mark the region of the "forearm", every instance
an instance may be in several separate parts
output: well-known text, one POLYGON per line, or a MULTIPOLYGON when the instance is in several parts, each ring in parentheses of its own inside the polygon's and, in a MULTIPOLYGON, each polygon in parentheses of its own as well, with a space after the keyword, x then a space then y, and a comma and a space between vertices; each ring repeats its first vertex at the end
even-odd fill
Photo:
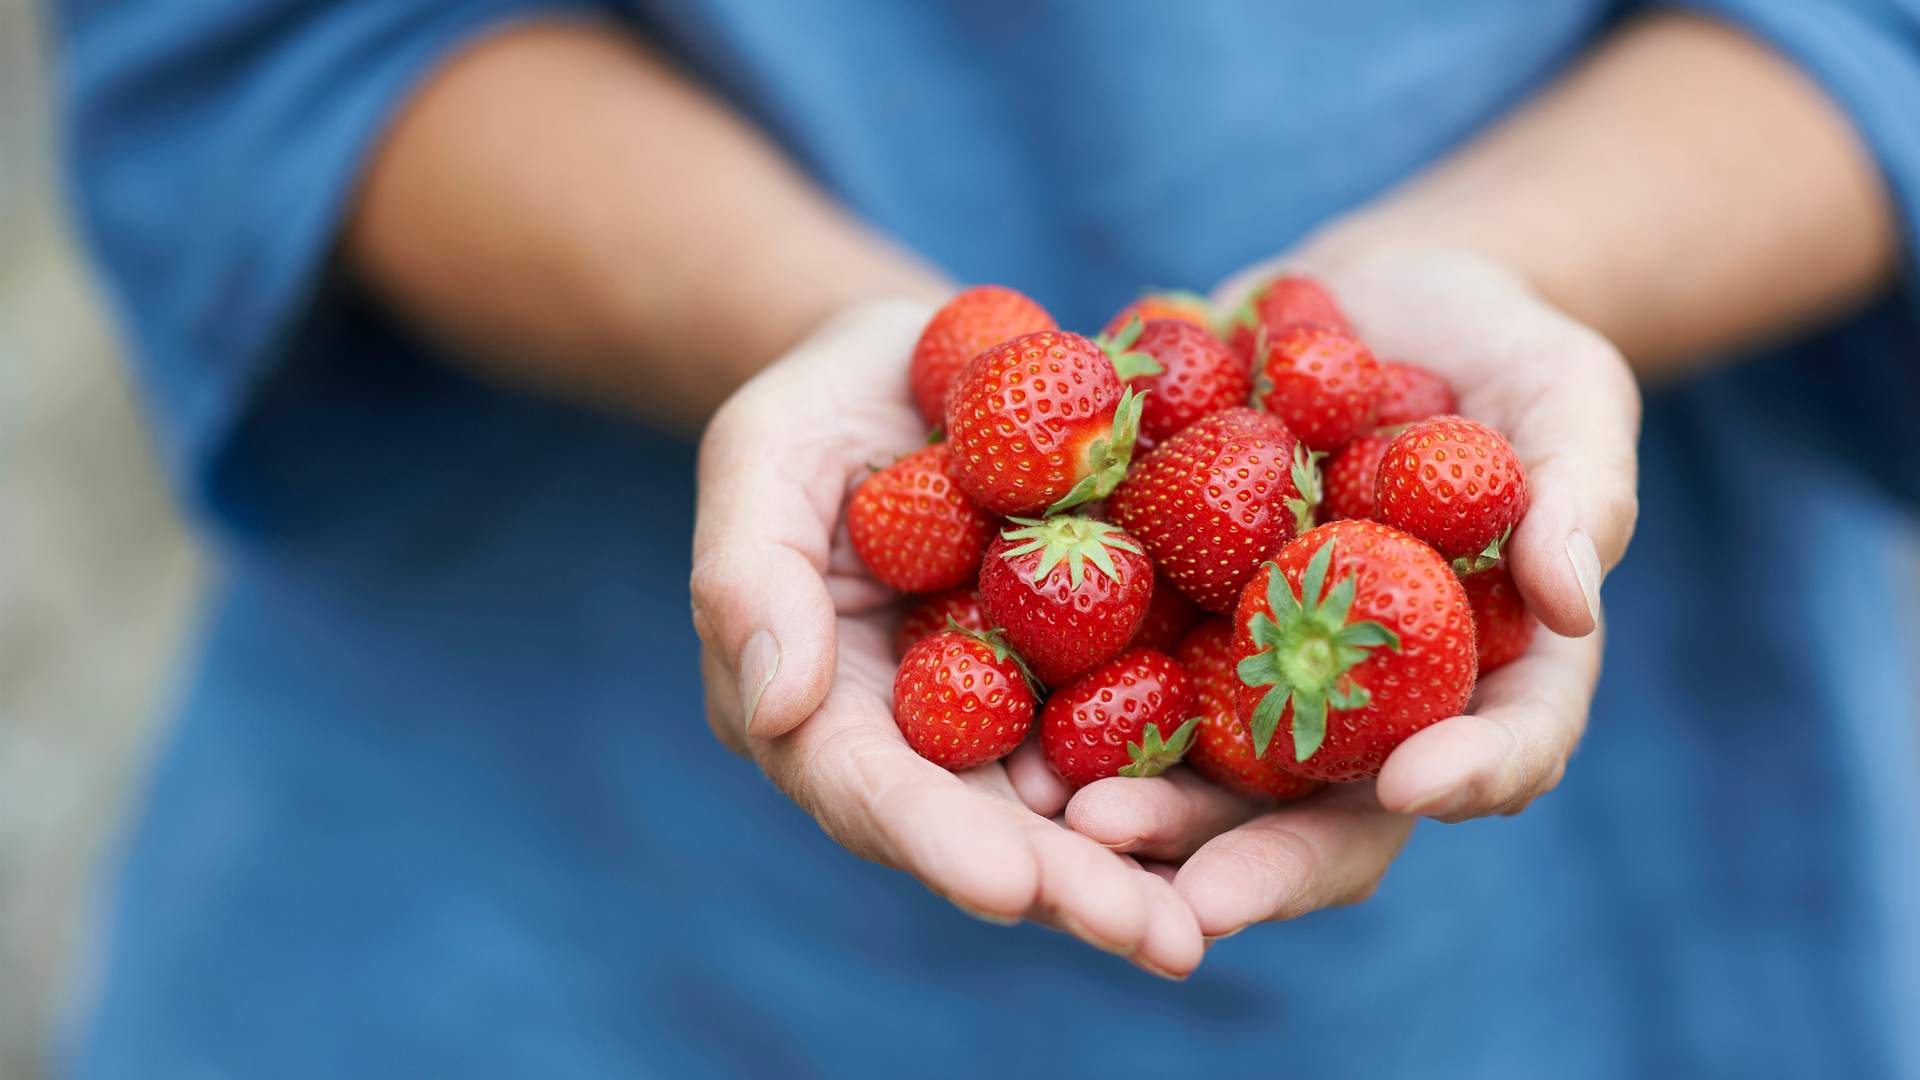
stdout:
POLYGON ((1890 279, 1897 247, 1893 213, 1874 166, 1843 115, 1804 74, 1769 49, 1724 26, 1691 17, 1661 14, 1628 27, 1548 91, 1418 179, 1322 233, 1307 245, 1307 259, 1335 265, 1391 248, 1430 245, 1466 248, 1513 267, 1550 301, 1611 339, 1644 376, 1673 371, 1724 350, 1836 316, 1868 299, 1890 279))
POLYGON ((863 298, 899 294, 937 298, 947 289, 940 276, 855 222, 801 176, 766 139, 625 35, 605 27, 548 25, 509 30, 450 62, 415 96, 376 156, 343 242, 348 264, 400 313, 451 344, 457 354, 505 378, 695 426, 748 376, 800 339, 832 311, 863 298))

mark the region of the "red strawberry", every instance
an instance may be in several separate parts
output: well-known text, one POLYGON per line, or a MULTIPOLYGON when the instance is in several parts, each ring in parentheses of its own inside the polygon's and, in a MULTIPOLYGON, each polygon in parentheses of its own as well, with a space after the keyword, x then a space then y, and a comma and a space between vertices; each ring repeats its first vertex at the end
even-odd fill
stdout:
POLYGON ((1256 346, 1252 404, 1280 416, 1311 449, 1330 452, 1371 427, 1383 382, 1379 364, 1363 344, 1342 330, 1317 323, 1296 323, 1266 332, 1256 346))
POLYGON ((1374 518, 1407 532, 1428 543, 1464 573, 1491 565, 1512 528, 1525 516, 1529 501, 1524 472, 1516 453, 1504 437, 1489 427, 1458 416, 1440 416, 1416 423, 1397 436, 1385 452, 1377 474, 1374 518))
POLYGON ((995 285, 980 285, 962 291, 932 316, 913 350, 909 370, 909 384, 920 412, 931 426, 944 422, 944 397, 951 382, 968 361, 986 349, 1025 334, 1058 327, 1054 319, 1041 306, 1015 290, 995 285))
POLYGON ((1105 496, 1126 475, 1142 402, 1125 389, 1105 351, 1088 339, 1061 331, 1042 331, 996 345, 972 359, 955 380, 947 400, 947 435, 955 456, 955 474, 962 487, 982 506, 1003 516, 1061 510, 1105 496))
POLYGON ((1317 779, 1341 782, 1376 776, 1388 753, 1416 731, 1459 712, 1471 695, 1475 678, 1475 643, 1472 615, 1464 589, 1443 559, 1416 538, 1374 522, 1341 521, 1321 526, 1284 548, 1248 585, 1235 616, 1234 655, 1241 684, 1236 694, 1236 715, 1249 726, 1257 750, 1284 769, 1317 779))
POLYGON ((1401 362, 1384 361, 1380 363, 1383 379, 1383 389, 1378 404, 1375 422, 1382 427, 1412 423, 1432 416, 1455 413, 1458 407, 1452 388, 1443 377, 1425 368, 1401 362))
POLYGON ((1148 293, 1120 310, 1101 332, 1101 336, 1110 337, 1117 336, 1136 315, 1144 322, 1159 320, 1175 320, 1188 323, 1212 333, 1216 324, 1210 302, 1204 297, 1188 291, 1170 291, 1158 293, 1148 293))
POLYGON ((1076 789, 1099 779, 1116 776, 1155 776, 1178 761, 1190 743, 1195 725, 1193 717, 1194 696, 1191 678, 1172 658, 1150 649, 1128 650, 1050 697, 1041 716, 1041 744, 1048 761, 1063 780, 1076 789))
POLYGON ((1530 645, 1538 624, 1536 619, 1527 609, 1503 560, 1493 567, 1464 576, 1461 580, 1473 612, 1478 647, 1479 673, 1483 675, 1519 658, 1530 645))
POLYGON ((945 443, 938 443, 913 452, 867 478, 848 501, 847 528, 853 549, 877 580, 890 587, 908 592, 930 592, 958 585, 972 577, 995 531, 996 519, 982 510, 952 481, 950 453, 945 443))
POLYGON ((1236 353, 1251 363, 1255 355, 1259 329, 1264 328, 1271 334, 1293 323, 1310 322, 1347 330, 1349 325, 1343 313, 1331 296, 1317 280, 1303 276, 1283 276, 1273 280, 1246 300, 1232 316, 1229 343, 1236 353))
POLYGON ((950 622, 963 630, 984 631, 990 628, 980 604, 980 596, 977 581, 928 597, 906 613, 896 630, 893 645, 896 658, 902 658, 914 643, 933 633, 950 628, 950 622))
POLYGON ((1320 517, 1328 521, 1345 519, 1366 520, 1372 518, 1375 482, 1380 460, 1397 432, 1377 431, 1355 439, 1329 457, 1322 469, 1324 496, 1320 517))
POLYGON ((1188 630, 1208 614, 1156 570, 1149 607, 1139 629, 1126 648, 1148 648, 1170 653, 1188 630))
POLYGON ((1200 723, 1186 761, 1214 783, 1253 798, 1295 799, 1323 787, 1321 782, 1287 772, 1254 752, 1253 741, 1247 727, 1235 714, 1235 696, 1240 685, 1232 650, 1233 620, 1215 615, 1192 629, 1171 654, 1193 679, 1200 723))
POLYGON ((1077 678, 1118 654, 1139 628, 1149 605, 1153 579, 1152 565, 1135 540, 1115 525, 1075 515, 1043 520, 1019 519, 990 546, 981 568, 980 585, 983 610, 991 623, 1000 628, 1045 685, 1059 687, 1077 678))
POLYGON ((1129 323, 1116 335, 1099 339, 1111 354, 1116 353, 1115 366, 1135 393, 1145 397, 1139 428, 1139 443, 1142 449, 1155 445, 1203 416, 1246 403, 1252 385, 1247 365, 1207 330, 1187 322, 1158 319, 1147 323, 1129 323), (1138 375, 1122 365, 1122 357, 1145 356, 1152 364, 1138 375))
POLYGON ((924 758, 955 771, 979 766, 1009 754, 1025 738, 1034 717, 1035 699, 1017 659, 998 635, 947 630, 934 633, 915 644, 903 658, 894 682, 894 717, 909 746, 924 758))
POLYGON ((1204 607, 1215 612, 1228 612, 1261 562, 1289 540, 1309 517, 1318 486, 1311 460, 1287 426, 1276 417, 1243 407, 1224 410, 1197 421, 1145 455, 1106 503, 1110 516, 1140 540, 1162 574, 1204 607))

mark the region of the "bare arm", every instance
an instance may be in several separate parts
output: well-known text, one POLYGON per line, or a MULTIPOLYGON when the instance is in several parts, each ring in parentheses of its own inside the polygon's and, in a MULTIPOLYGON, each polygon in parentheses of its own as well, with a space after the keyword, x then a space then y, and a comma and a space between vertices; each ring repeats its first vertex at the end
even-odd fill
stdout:
POLYGON ((858 300, 895 294, 937 299, 947 290, 939 275, 859 224, 816 189, 766 139, 631 38, 609 27, 582 24, 525 26, 488 39, 449 63, 415 96, 377 155, 345 238, 346 256, 380 294, 474 362, 512 380, 642 411, 685 427, 697 427, 738 385, 838 310, 858 300))
POLYGON ((1898 248, 1892 209, 1874 164, 1842 113, 1798 67, 1740 32, 1706 19, 1666 13, 1644 19, 1622 32, 1556 85, 1465 148, 1375 206, 1333 226, 1308 246, 1323 258, 1346 259, 1383 248, 1441 245, 1470 249, 1518 271, 1550 302, 1611 340, 1642 375, 1668 373, 1707 356, 1843 314, 1888 284, 1898 248))

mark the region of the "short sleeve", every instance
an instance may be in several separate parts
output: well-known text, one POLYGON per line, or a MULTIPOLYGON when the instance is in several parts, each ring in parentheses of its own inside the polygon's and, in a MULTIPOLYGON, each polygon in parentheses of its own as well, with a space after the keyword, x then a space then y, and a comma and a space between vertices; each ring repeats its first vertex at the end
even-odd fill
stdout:
POLYGON ((414 86, 448 54, 483 33, 540 13, 584 9, 586 0, 155 0, 64 0, 56 5, 64 137, 74 207, 132 356, 170 470, 185 488, 221 446, 318 286, 353 188, 384 127, 414 86))

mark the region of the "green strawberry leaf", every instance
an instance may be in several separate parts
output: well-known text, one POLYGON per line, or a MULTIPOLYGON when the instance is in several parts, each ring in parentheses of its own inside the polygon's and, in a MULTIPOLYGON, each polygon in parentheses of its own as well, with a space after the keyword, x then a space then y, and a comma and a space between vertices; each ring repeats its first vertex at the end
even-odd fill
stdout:
POLYGON ((1010 560, 1038 551, 1042 554, 1037 568, 1029 577, 1037 584, 1064 561, 1068 565, 1070 586, 1077 589, 1084 578, 1086 565, 1089 561, 1111 580, 1117 581, 1119 576, 1110 548, 1143 555, 1140 548, 1116 525, 1080 516, 1061 516, 1042 519, 1012 518, 1008 520, 1021 527, 1002 531, 1003 538, 1022 542, 1002 552, 1000 557, 1010 560))
POLYGON ((1119 775, 1129 777, 1149 777, 1158 775, 1179 761, 1188 750, 1200 717, 1188 718, 1169 738, 1163 740, 1157 723, 1146 724, 1141 743, 1128 742, 1127 747, 1132 763, 1119 769, 1119 775))
POLYGON ((1106 497, 1125 478, 1138 432, 1139 417, 1145 398, 1129 389, 1124 392, 1116 410, 1109 438, 1093 440, 1088 451, 1089 473, 1064 496, 1047 509, 1047 514, 1051 516, 1093 500, 1106 497))
POLYGON ((1309 759, 1324 742, 1329 710, 1347 711, 1370 704, 1370 693, 1347 674, 1379 648, 1402 649, 1398 633, 1375 620, 1349 621, 1359 584, 1351 572, 1327 586, 1336 544, 1330 539, 1315 551, 1303 573, 1299 597, 1276 564, 1268 562, 1267 605, 1273 614, 1255 612, 1247 626, 1257 650, 1237 663, 1236 672, 1244 686, 1269 688, 1256 707, 1249 725, 1257 755, 1264 756, 1289 705, 1292 709, 1291 729, 1297 762, 1309 759))
POLYGON ((1493 540, 1481 552, 1474 556, 1455 559, 1451 565, 1456 576, 1464 577, 1490 569, 1498 563, 1505 545, 1511 536, 1511 524, 1501 535, 1493 540))
POLYGON ((1116 374, 1123 382, 1136 377, 1164 374, 1165 369, 1151 354, 1133 349, 1145 325, 1141 317, 1136 311, 1122 329, 1110 338, 1105 335, 1098 336, 1093 340, 1108 356, 1114 367, 1116 374))
POLYGON ((1011 657, 1037 704, 1044 698, 1045 688, 1033 673, 1024 657, 1012 648, 1005 638, 1004 630, 997 627, 983 631, 970 629, 959 624, 951 614, 947 618, 947 629, 960 633, 986 644, 992 652, 996 663, 1004 662, 1011 657))

